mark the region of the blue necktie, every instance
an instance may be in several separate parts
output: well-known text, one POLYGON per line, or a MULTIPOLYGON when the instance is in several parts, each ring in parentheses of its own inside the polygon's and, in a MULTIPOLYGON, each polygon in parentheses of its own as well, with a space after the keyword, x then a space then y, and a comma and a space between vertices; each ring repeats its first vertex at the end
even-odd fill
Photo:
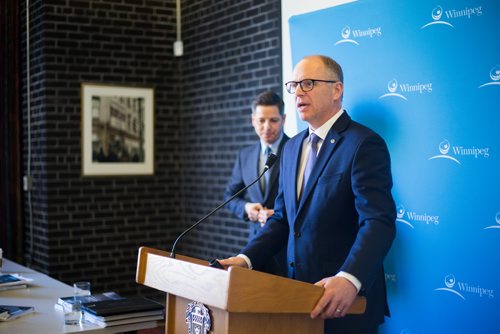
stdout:
POLYGON ((318 143, 321 138, 312 132, 309 136, 309 141, 311 146, 311 150, 305 167, 304 174, 301 191, 301 196, 304 191, 305 187, 307 184, 309 178, 312 171, 317 158, 317 154, 318 150, 317 149, 318 143))

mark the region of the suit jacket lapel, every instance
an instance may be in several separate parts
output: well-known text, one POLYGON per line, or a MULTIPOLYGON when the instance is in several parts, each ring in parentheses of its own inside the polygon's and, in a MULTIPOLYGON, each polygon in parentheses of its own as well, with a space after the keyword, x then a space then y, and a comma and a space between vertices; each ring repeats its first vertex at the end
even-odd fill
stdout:
MULTIPOLYGON (((267 184, 266 191, 264 198, 264 202, 267 202, 269 196, 273 187, 277 187, 277 181, 279 173, 280 167, 280 162, 279 158, 278 160, 268 173, 270 173, 269 178, 269 183, 267 184)), ((289 138, 285 135, 283 135, 283 137, 278 148, 277 156, 280 157, 282 150, 283 147, 286 142, 289 138)))
MULTIPOLYGON (((291 167, 291 171, 289 175, 294 176, 289 178, 285 180, 288 184, 287 188, 292 190, 293 198, 290 202, 292 203, 292 208, 288 213, 291 217, 295 217, 295 213, 297 212, 298 203, 297 198, 298 200, 297 187, 297 180, 299 171, 301 154, 302 154, 302 146, 303 142, 309 133, 307 129, 300 133, 295 137, 299 139, 292 141, 292 146, 289 151, 292 152, 297 152, 295 162, 291 167)), ((285 168, 289 166, 284 166, 285 168)))
MULTIPOLYGON (((248 176, 248 180, 254 180, 258 177, 259 173, 259 165, 261 148, 260 141, 257 144, 248 156, 245 157, 245 172, 248 176)), ((249 196, 254 200, 262 204, 264 198, 258 181, 257 183, 253 185, 247 189, 249 196)))

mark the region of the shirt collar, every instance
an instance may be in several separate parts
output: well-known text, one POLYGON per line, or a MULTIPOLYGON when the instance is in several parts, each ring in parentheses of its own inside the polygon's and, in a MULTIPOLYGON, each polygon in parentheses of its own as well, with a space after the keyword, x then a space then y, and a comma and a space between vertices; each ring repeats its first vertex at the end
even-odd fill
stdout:
POLYGON ((279 137, 275 142, 270 145, 267 144, 262 141, 260 141, 261 147, 261 154, 265 154, 266 150, 268 146, 271 147, 272 152, 275 153, 277 152, 281 141, 283 137, 283 133, 282 131, 279 137))
POLYGON ((314 133, 319 137, 320 137, 322 141, 325 139, 329 131, 333 125, 337 120, 344 113, 344 109, 340 109, 338 112, 327 121, 324 124, 314 131, 310 128, 309 129, 309 134, 314 133))

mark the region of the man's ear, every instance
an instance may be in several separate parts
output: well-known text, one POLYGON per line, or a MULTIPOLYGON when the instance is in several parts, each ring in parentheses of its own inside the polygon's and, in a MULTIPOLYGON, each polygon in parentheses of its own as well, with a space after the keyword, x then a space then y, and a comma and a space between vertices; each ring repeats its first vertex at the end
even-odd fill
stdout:
POLYGON ((340 100, 342 99, 343 91, 344 87, 342 82, 338 82, 334 84, 334 95, 336 100, 340 100))

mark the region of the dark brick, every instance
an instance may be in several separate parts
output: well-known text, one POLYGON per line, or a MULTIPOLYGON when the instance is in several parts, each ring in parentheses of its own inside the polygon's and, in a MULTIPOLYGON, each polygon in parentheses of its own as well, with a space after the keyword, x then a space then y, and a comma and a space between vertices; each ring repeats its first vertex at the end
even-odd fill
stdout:
MULTIPOLYGON (((95 291, 114 290, 124 295, 139 294, 158 297, 158 292, 134 283, 138 246, 145 245, 168 250, 179 234, 222 202, 222 192, 229 177, 237 150, 258 140, 250 124, 250 103, 256 94, 268 88, 281 93, 280 4, 278 0, 250 1, 221 1, 205 0, 184 2, 182 12, 184 57, 173 57, 172 45, 175 39, 175 0, 78 1, 50 2, 35 0, 30 3, 31 29, 31 129, 32 147, 31 166, 34 188, 32 192, 33 223, 33 267, 67 283, 83 279, 90 280, 95 291), (82 82, 155 87, 155 176, 81 177, 81 123, 80 87, 82 82)), ((232 256, 246 243, 249 226, 222 209, 183 239, 178 248, 179 253, 201 258, 232 256)), ((23 89, 23 156, 27 162, 27 118, 25 89, 23 89)), ((29 251, 31 239, 26 198, 25 206, 26 236, 25 250, 29 251)))

